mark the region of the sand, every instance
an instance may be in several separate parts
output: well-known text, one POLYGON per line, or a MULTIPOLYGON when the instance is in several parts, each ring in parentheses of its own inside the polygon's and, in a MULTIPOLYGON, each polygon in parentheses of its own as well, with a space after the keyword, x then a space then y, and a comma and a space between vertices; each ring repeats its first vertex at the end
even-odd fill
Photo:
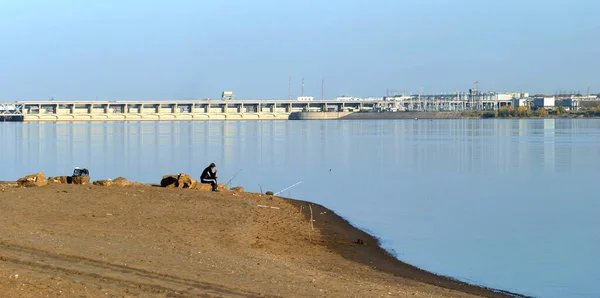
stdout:
POLYGON ((326 208, 312 203, 276 198, 269 201, 265 195, 227 191, 217 193, 187 189, 168 189, 150 186, 106 187, 91 185, 59 185, 34 188, 18 188, 0 185, 0 292, 9 297, 306 297, 507 297, 507 295, 434 275, 398 261, 380 248, 375 238, 355 228, 326 208), (309 204, 313 210, 314 223, 311 228, 309 204))

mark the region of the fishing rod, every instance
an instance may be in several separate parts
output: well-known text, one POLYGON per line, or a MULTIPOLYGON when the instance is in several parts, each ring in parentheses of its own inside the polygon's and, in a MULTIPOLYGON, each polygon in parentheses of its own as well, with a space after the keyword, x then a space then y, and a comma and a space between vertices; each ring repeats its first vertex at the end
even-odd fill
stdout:
POLYGON ((235 176, 234 174, 231 179, 226 183, 227 187, 229 187, 231 182, 232 182, 232 181, 238 174, 242 172, 242 169, 240 169, 236 174, 235 172, 235 176))
POLYGON ((275 196, 279 194, 296 186, 301 183, 303 182, 301 181, 298 182, 284 189, 279 191, 280 192, 275 193, 268 198, 271 199, 272 199, 274 195, 275 196))

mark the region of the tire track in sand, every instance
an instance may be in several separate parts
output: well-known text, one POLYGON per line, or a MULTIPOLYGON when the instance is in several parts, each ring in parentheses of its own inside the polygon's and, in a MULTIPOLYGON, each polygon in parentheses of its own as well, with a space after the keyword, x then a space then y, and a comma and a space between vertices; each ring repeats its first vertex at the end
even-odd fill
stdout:
POLYGON ((173 296, 216 297, 265 297, 259 294, 237 291, 216 285, 164 274, 156 273, 144 270, 100 261, 82 257, 57 254, 32 248, 0 242, 0 262, 8 262, 16 264, 29 266, 51 272, 64 273, 68 275, 84 276, 96 280, 100 283, 111 282, 126 285, 134 285, 149 291, 172 292, 173 296))

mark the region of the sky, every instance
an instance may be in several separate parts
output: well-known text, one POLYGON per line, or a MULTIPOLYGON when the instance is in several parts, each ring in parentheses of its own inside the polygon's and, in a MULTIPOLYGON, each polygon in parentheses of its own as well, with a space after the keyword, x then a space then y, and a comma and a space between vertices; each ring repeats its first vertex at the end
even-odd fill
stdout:
POLYGON ((287 99, 290 76, 293 98, 301 95, 301 79, 305 82, 304 95, 320 98, 323 79, 326 99, 341 96, 384 96, 388 90, 412 93, 449 93, 469 90, 477 80, 482 91, 517 91, 553 94, 558 90, 600 91, 600 0, 415 0, 411 1, 391 0, 302 0, 206 0, 126 0, 81 1, 77 0, 0 0, 0 101, 31 100, 150 100, 171 100, 219 98, 223 90, 233 91, 238 99, 287 99))

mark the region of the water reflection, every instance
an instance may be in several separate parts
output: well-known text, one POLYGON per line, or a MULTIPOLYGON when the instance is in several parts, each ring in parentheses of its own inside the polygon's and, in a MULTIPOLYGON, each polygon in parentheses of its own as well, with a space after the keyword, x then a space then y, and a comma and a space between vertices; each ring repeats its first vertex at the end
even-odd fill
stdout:
MULTIPOLYGON (((219 160, 223 166, 232 167, 248 161, 259 164, 270 163, 283 168, 290 163, 325 163, 333 157, 346 164, 375 164, 379 166, 391 163, 417 172, 446 170, 471 173, 525 171, 542 168, 545 172, 567 171, 576 165, 584 165, 583 160, 572 160, 578 156, 598 155, 598 149, 587 146, 574 147, 573 138, 580 136, 587 138, 594 137, 587 131, 589 124, 582 121, 545 119, 537 120, 520 120, 403 121, 291 122, 286 121, 236 122, 113 123, 33 124, 2 124, 2 152, 16 157, 12 161, 19 175, 43 168, 51 172, 81 164, 93 166, 97 175, 106 176, 115 175, 126 166, 132 175, 153 169, 176 171, 178 166, 186 164, 199 166, 213 159, 219 160)), ((2 179, 15 179, 11 173, 5 172, 2 179)))

